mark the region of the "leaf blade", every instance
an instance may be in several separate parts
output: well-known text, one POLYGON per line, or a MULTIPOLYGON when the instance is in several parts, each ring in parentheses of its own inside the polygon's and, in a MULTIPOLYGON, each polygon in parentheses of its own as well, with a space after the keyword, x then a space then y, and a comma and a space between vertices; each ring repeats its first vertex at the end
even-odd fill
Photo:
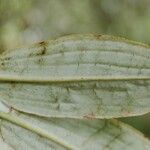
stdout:
POLYGON ((125 40, 116 38, 116 39, 109 36, 101 36, 101 38, 98 38, 93 35, 78 35, 74 36, 71 36, 59 38, 58 40, 52 40, 48 42, 43 42, 36 45, 28 48, 20 49, 8 53, 4 53, 1 57, 1 61, 2 67, 0 76, 16 75, 16 80, 25 77, 25 78, 32 77, 28 80, 32 82, 37 76, 37 83, 40 76, 42 81, 42 77, 46 78, 50 81, 54 79, 54 81, 57 80, 61 81, 62 78, 68 77, 70 80, 76 78, 76 77, 80 79, 88 77, 90 81, 90 77, 98 77, 95 79, 99 79, 107 77, 106 79, 116 76, 120 76, 124 78, 126 76, 130 77, 134 76, 138 78, 143 77, 150 78, 150 50, 149 46, 140 44, 135 42, 128 42, 125 40), (89 70, 84 66, 88 66, 90 68, 89 70), (100 64, 102 66, 96 66, 100 64), (65 68, 68 67, 68 69, 65 68))
POLYGON ((143 137, 138 133, 128 126, 124 125, 120 121, 112 120, 113 121, 105 120, 92 120, 94 121, 87 120, 65 119, 47 118, 39 117, 26 114, 22 114, 17 112, 10 115, 4 115, 0 114, 3 119, 4 119, 1 125, 1 133, 6 142, 14 147, 18 150, 25 148, 30 149, 40 149, 42 148, 47 149, 51 149, 55 148, 60 149, 64 148, 68 149, 84 149, 88 150, 93 149, 107 149, 111 148, 116 150, 121 148, 130 149, 139 149, 148 150, 150 145, 149 141, 143 137), (58 139, 63 140, 72 146, 69 148, 64 145, 60 145, 52 142, 50 138, 44 137, 41 132, 45 131, 48 135, 51 134, 55 135, 58 139), (21 143, 27 142, 28 143, 25 145, 21 143), (33 131, 33 127, 38 129, 33 131), (27 124, 30 126, 23 126, 27 124), (16 120, 16 122, 13 121, 16 120))
POLYGON ((41 116, 54 117, 84 118, 88 117, 95 118, 108 118, 130 116, 143 114, 149 112, 149 107, 150 103, 149 99, 150 95, 149 93, 150 89, 150 82, 139 82, 135 81, 129 82, 128 81, 121 83, 123 82, 113 81, 109 82, 94 82, 84 83, 77 84, 79 83, 59 84, 27 84, 23 84, 13 83, 12 85, 9 83, 5 83, 0 85, 1 93, 0 91, 1 97, 0 99, 4 102, 10 107, 17 109, 17 110, 41 116))
POLYGON ((149 95, 150 87, 150 48, 146 45, 118 38, 113 38, 109 36, 81 35, 77 35, 75 36, 69 36, 47 42, 43 42, 31 47, 4 53, 1 58, 0 82, 1 80, 0 90, 1 100, 11 107, 20 111, 48 117, 58 117, 81 118, 85 117, 98 118, 107 118, 131 116, 144 114, 150 112, 150 93, 149 95), (14 81, 18 83, 9 83, 14 81), (7 80, 7 84, 3 82, 7 80))

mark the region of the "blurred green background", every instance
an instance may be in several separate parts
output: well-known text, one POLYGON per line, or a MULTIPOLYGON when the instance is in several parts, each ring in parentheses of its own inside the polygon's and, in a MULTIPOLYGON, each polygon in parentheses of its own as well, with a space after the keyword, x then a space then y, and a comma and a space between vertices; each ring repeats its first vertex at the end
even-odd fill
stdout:
MULTIPOLYGON (((125 37, 129 39, 147 43, 150 44, 150 0, 0 0, 0 52, 9 49, 13 49, 20 46, 35 43, 35 42, 74 33, 94 33, 107 34, 121 36, 125 37)), ((123 121, 128 123, 140 130, 148 137, 150 137, 150 114, 148 114, 143 116, 126 118, 122 119, 123 121)))

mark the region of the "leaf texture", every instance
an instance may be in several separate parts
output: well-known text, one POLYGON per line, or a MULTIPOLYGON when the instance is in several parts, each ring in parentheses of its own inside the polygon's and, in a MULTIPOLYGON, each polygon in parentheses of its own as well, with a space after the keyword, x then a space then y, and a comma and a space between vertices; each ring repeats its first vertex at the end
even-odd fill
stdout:
POLYGON ((54 149, 61 150, 71 149, 78 150, 107 150, 109 149, 114 150, 118 150, 122 149, 127 150, 134 150, 132 149, 141 150, 149 150, 150 144, 148 140, 144 138, 141 134, 134 130, 130 127, 116 120, 85 120, 52 118, 47 118, 35 116, 19 113, 14 113, 8 114, 2 113, 0 114, 2 118, 1 123, 1 138, 5 144, 9 145, 11 149, 18 150, 43 150, 41 149, 48 150, 56 150, 54 149))
POLYGON ((146 45, 130 41, 124 39, 101 35, 94 35, 90 34, 88 35, 77 35, 64 37, 46 42, 41 42, 33 46, 3 53, 0 59, 0 100, 8 106, 20 111, 40 116, 53 117, 84 118, 109 118, 139 115, 150 112, 150 47, 146 45))
POLYGON ((58 39, 47 42, 41 42, 33 46, 19 49, 12 51, 3 53, 0 57, 0 110, 3 112, 0 112, 0 147, 4 150, 48 150, 52 149, 63 150, 69 149, 78 150, 98 150, 96 149, 105 150, 111 149, 114 150, 127 149, 148 150, 150 146, 150 142, 141 135, 128 126, 116 120, 90 120, 94 118, 112 118, 137 115, 141 115, 150 111, 150 50, 149 46, 135 42, 129 41, 124 39, 107 36, 91 35, 79 35, 63 37, 58 39))

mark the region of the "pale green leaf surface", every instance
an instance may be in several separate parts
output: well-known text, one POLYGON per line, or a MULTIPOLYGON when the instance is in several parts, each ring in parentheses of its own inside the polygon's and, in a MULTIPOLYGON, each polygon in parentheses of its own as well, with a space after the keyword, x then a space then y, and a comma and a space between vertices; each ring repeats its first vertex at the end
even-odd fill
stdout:
POLYGON ((1 121, 1 137, 5 143, 7 143, 12 149, 17 150, 42 150, 42 149, 46 150, 55 149, 60 150, 64 149, 85 150, 109 150, 107 149, 116 150, 121 150, 119 149, 128 150, 134 150, 132 149, 141 150, 149 150, 150 144, 148 140, 144 138, 142 134, 136 131, 130 127, 118 121, 114 120, 88 120, 66 119, 46 118, 18 113, 9 114, 5 114, 1 113, 2 120, 1 121))
POLYGON ((86 118, 86 117, 97 118, 107 118, 137 115, 149 112, 150 102, 150 81, 138 81, 140 82, 132 81, 133 82, 125 81, 124 82, 118 81, 109 81, 105 82, 103 81, 97 82, 88 82, 88 84, 84 82, 76 83, 48 84, 24 84, 12 83, 14 84, 6 83, 0 84, 0 95, 1 95, 0 99, 4 102, 9 106, 24 112, 27 112, 32 114, 36 114, 40 116, 55 117, 86 118))
POLYGON ((54 40, 47 42, 41 42, 32 47, 19 49, 9 52, 5 52, 1 57, 1 66, 0 75, 1 79, 4 78, 9 78, 13 80, 12 76, 17 80, 34 81, 39 78, 43 81, 47 80, 50 81, 57 80, 61 81, 64 79, 69 80, 73 80, 77 79, 80 80, 83 78, 93 79, 114 78, 120 77, 121 78, 128 78, 132 77, 139 78, 150 77, 150 49, 147 45, 143 45, 135 42, 136 43, 125 40, 108 36, 81 35, 76 35, 74 36, 70 36, 64 37, 54 40))
POLYGON ((2 137, 0 137, 0 149, 3 150, 14 150, 14 149, 10 147, 7 143, 3 141, 2 137))
POLYGON ((108 36, 88 35, 76 35, 74 36, 69 36, 46 42, 42 42, 28 48, 24 48, 4 53, 0 59, 1 64, 0 69, 0 100, 10 107, 14 108, 17 110, 41 116, 55 117, 84 118, 107 118, 140 115, 150 111, 150 50, 149 46, 126 40, 120 38, 116 38, 108 36), (9 82, 11 81, 16 81, 16 83, 9 82), (7 83, 2 81, 8 81, 7 83))

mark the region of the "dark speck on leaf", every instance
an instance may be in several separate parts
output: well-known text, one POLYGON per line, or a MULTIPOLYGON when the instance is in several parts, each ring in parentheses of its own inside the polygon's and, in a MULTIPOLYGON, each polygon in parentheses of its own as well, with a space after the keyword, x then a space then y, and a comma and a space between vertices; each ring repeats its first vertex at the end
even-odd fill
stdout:
POLYGON ((5 60, 10 60, 11 58, 10 57, 6 57, 5 60))
POLYGON ((3 61, 1 64, 3 67, 5 65, 3 61))
POLYGON ((100 34, 94 34, 94 36, 98 39, 103 35, 100 34))
POLYGON ((47 46, 48 43, 44 41, 39 42, 36 46, 39 45, 37 46, 41 48, 35 53, 31 53, 30 52, 29 57, 34 56, 41 56, 46 54, 47 46))
POLYGON ((44 55, 46 53, 47 47, 47 43, 48 42, 42 41, 38 43, 42 48, 41 53, 38 54, 44 55))

